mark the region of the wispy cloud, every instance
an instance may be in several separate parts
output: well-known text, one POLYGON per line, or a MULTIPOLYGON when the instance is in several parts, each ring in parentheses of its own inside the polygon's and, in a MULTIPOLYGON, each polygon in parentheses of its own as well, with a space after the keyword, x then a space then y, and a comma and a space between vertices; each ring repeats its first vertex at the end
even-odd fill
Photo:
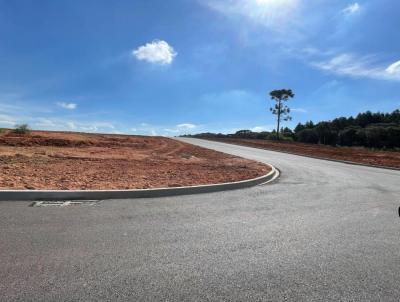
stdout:
POLYGON ((196 128, 196 125, 191 123, 181 123, 183 124, 179 124, 178 123, 177 128, 182 129, 192 129, 196 128))
POLYGON ((342 11, 344 14, 353 14, 359 11, 360 11, 361 7, 358 2, 354 2, 356 3, 353 3, 344 8, 342 11))
POLYGON ((84 121, 82 117, 68 118, 54 115, 52 112, 45 112, 35 111, 28 103, 24 103, 21 102, 16 105, 9 105, 0 102, 0 126, 7 127, 11 127, 17 124, 24 123, 28 123, 33 129, 54 130, 79 131, 88 132, 108 132, 117 130, 115 125, 113 122, 97 120, 90 120, 87 115, 84 121))
POLYGON ((149 62, 154 64, 167 65, 171 64, 176 56, 177 56, 177 52, 165 41, 161 40, 155 40, 150 43, 146 43, 145 45, 141 46, 136 49, 132 51, 132 55, 137 58, 136 59, 149 62))
POLYGON ((25 118, 24 121, 30 124, 34 129, 55 130, 81 131, 86 132, 106 132, 115 131, 116 129, 113 123, 109 122, 97 121, 89 121, 85 122, 66 119, 61 118, 57 117, 32 117, 30 118, 25 118))
POLYGON ((178 129, 164 128, 164 131, 171 133, 178 133, 181 131, 178 129))
POLYGON ((253 132, 257 132, 270 131, 275 127, 273 126, 256 126, 249 129, 253 132))
POLYGON ((307 113, 308 111, 306 109, 302 108, 291 108, 290 110, 291 112, 300 113, 307 113))
POLYGON ((387 67, 386 72, 392 75, 395 75, 400 76, 400 60, 396 62, 387 67))
POLYGON ((14 117, 7 114, 0 114, 0 126, 5 127, 11 127, 17 124, 17 120, 14 117))
POLYGON ((63 109, 73 110, 77 108, 77 104, 75 103, 59 102, 56 104, 60 107, 65 108, 63 109))
POLYGON ((312 65, 322 70, 339 75, 355 77, 360 77, 383 80, 387 80, 400 81, 400 61, 387 65, 377 63, 377 56, 358 56, 353 54, 345 53, 333 57, 326 60, 313 62, 312 65))
POLYGON ((164 128, 163 131, 165 131, 165 132, 177 135, 178 134, 185 134, 192 131, 198 127, 197 125, 190 123, 181 123, 183 124, 179 124, 173 127, 168 128, 164 128))

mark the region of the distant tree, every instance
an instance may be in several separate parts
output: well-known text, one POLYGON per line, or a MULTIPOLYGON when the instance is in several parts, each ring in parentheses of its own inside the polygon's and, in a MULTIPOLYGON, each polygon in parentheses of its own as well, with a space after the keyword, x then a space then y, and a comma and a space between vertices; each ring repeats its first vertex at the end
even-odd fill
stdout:
POLYGON ((281 132, 284 136, 285 135, 291 136, 293 133, 293 132, 290 128, 286 127, 285 128, 281 128, 281 132))
MULTIPOLYGON (((286 140, 295 140, 300 142, 325 144, 347 146, 362 146, 370 148, 380 148, 395 149, 400 148, 400 110, 398 109, 390 113, 374 112, 367 111, 359 114, 355 117, 339 117, 329 121, 321 121, 315 124, 311 121, 300 123, 295 127, 294 132, 288 128, 278 125, 279 131, 263 132, 257 133, 250 130, 241 130, 233 134, 221 134, 205 133, 194 135, 194 137, 205 138, 237 138, 260 139, 275 140, 279 137, 286 140)), ((275 101, 281 96, 273 94, 275 101)), ((275 108, 277 114, 279 105, 277 101, 277 105, 275 108)), ((280 122, 284 116, 281 111, 280 122)), ((21 129, 16 130, 24 132, 24 127, 21 129)), ((284 105, 281 101, 281 110, 284 105)), ((291 96, 286 96, 287 100, 291 96)))
POLYGON ((337 132, 333 129, 331 127, 331 123, 329 122, 319 122, 315 127, 316 132, 318 136, 320 145, 321 144, 335 144, 336 142, 337 136, 337 132))
POLYGON ((256 139, 268 139, 270 135, 270 133, 266 131, 263 131, 256 134, 256 139))
POLYGON ((389 113, 388 122, 390 122, 400 124, 400 110, 398 109, 394 111, 390 114, 389 113))
POLYGON ((298 123, 294 130, 295 133, 297 133, 307 128, 301 123, 298 123))
POLYGON ((331 121, 331 129, 333 129, 337 131, 343 130, 344 129, 348 126, 348 122, 346 117, 338 117, 340 118, 335 118, 335 119, 331 121))
POLYGON ((257 132, 253 132, 250 130, 240 130, 233 134, 232 133, 232 137, 238 138, 251 139, 257 138, 258 133, 257 132))
POLYGON ((351 117, 347 118, 347 124, 350 126, 357 126, 355 120, 353 116, 349 116, 351 117))
POLYGON ((277 128, 276 130, 277 140, 279 140, 280 126, 281 121, 287 121, 292 119, 289 115, 290 111, 290 108, 286 105, 285 104, 289 99, 294 97, 294 95, 291 89, 281 89, 279 90, 274 90, 270 92, 270 95, 271 99, 275 101, 275 106, 270 108, 270 110, 273 114, 277 116, 277 128))
POLYGON ((296 140, 300 142, 308 143, 312 143, 314 144, 318 143, 319 139, 318 135, 315 129, 305 129, 303 130, 302 130, 297 133, 296 134, 296 140))
POLYGON ((346 146, 352 146, 357 145, 361 143, 362 145, 362 139, 360 139, 360 131, 362 128, 358 126, 350 126, 340 131, 339 134, 338 141, 339 145, 346 146))
POLYGON ((30 128, 28 124, 20 124, 16 125, 13 131, 15 132, 13 133, 22 134, 28 134, 30 132, 30 128))
POLYGON ((305 128, 308 129, 312 129, 316 126, 314 124, 311 120, 305 123, 305 128))

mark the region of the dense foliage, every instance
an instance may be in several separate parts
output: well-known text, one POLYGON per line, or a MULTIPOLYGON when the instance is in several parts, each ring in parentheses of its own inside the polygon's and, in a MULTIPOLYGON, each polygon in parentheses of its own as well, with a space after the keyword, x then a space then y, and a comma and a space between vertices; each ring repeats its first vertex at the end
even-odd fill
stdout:
MULTIPOLYGON (((391 113, 373 113, 369 111, 359 114, 355 117, 342 117, 329 121, 322 121, 316 124, 311 121, 304 124, 300 123, 295 127, 294 131, 286 127, 281 129, 281 138, 285 140, 292 140, 307 143, 348 146, 363 146, 373 148, 400 148, 400 110, 396 110, 391 113)), ((194 135, 195 137, 204 138, 224 138, 222 137, 253 139, 268 139, 272 140, 276 138, 276 132, 253 132, 249 130, 241 130, 233 134, 221 134, 205 133, 194 135)))
POLYGON ((15 132, 13 133, 22 134, 26 134, 30 132, 30 128, 28 124, 18 124, 20 125, 16 125, 13 131, 15 132))
POLYGON ((309 143, 316 143, 332 145, 353 146, 363 146, 377 148, 389 148, 400 147, 400 110, 396 110, 391 113, 373 113, 369 111, 359 114, 355 117, 343 117, 337 118, 331 121, 326 121, 320 122, 314 125, 311 121, 304 124, 299 123, 294 130, 293 137, 297 141, 309 143))

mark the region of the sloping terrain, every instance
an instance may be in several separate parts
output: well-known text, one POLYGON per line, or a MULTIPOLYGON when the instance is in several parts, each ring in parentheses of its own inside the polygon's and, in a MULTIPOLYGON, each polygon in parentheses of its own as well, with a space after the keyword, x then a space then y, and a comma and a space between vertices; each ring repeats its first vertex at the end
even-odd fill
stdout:
POLYGON ((248 179, 266 174, 269 170, 268 166, 252 161, 195 146, 164 137, 155 137, 83 133, 36 131, 21 135, 7 131, 0 136, 0 189, 124 189, 166 187, 207 184, 235 181, 248 179))
POLYGON ((356 163, 385 167, 400 168, 400 152, 396 151, 389 151, 371 150, 361 147, 341 147, 322 145, 293 142, 283 141, 276 141, 256 139, 223 138, 213 138, 211 140, 259 148, 271 150, 288 152, 302 155, 306 155, 330 159, 349 161, 356 163))

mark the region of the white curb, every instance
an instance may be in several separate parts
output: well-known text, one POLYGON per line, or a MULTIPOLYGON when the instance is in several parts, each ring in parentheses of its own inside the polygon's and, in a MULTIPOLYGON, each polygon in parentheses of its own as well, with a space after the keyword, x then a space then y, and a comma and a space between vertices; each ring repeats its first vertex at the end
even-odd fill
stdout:
POLYGON ((119 190, 0 190, 0 201, 25 201, 48 200, 93 200, 116 199, 146 198, 172 196, 193 194, 206 193, 221 191, 238 189, 250 187, 269 182, 274 180, 280 175, 277 169, 270 164, 271 170, 268 174, 255 178, 236 182, 232 182, 217 184, 204 185, 180 187, 145 189, 119 190))

